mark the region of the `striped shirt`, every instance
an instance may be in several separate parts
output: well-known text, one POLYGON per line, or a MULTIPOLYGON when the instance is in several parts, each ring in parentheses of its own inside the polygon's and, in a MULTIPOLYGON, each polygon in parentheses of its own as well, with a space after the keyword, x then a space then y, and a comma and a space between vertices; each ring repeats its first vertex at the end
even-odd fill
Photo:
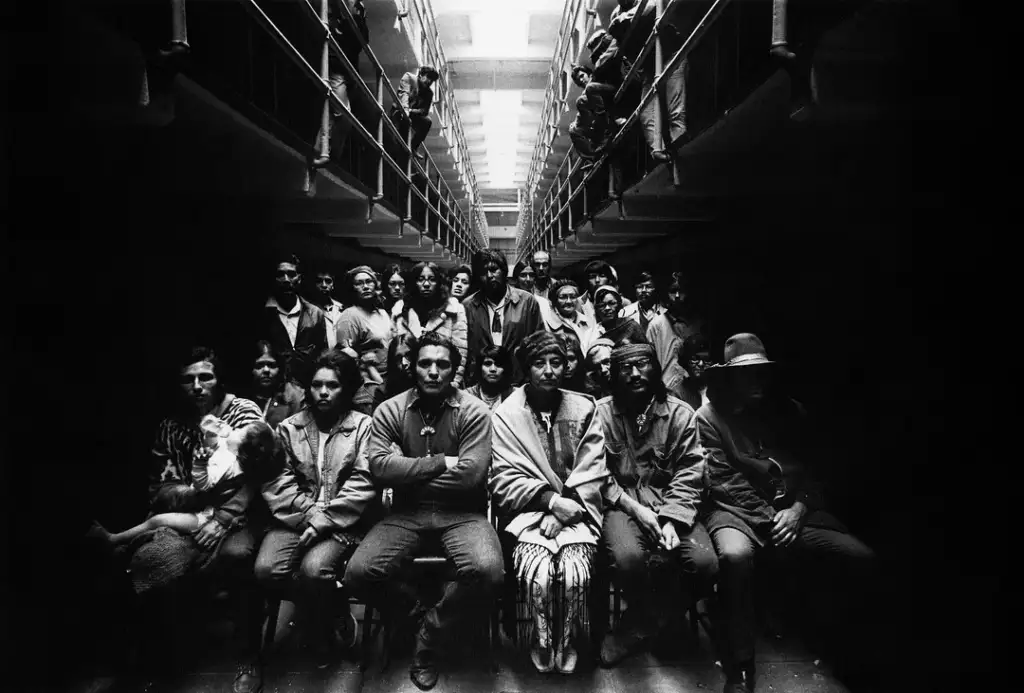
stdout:
MULTIPOLYGON (((186 422, 173 418, 167 418, 160 423, 152 452, 152 463, 149 488, 151 502, 162 484, 177 483, 192 485, 193 481, 192 472, 194 459, 203 452, 202 433, 197 424, 186 422)), ((233 429, 238 429, 263 419, 261 409, 251 400, 240 398, 233 398, 219 417, 233 429)))

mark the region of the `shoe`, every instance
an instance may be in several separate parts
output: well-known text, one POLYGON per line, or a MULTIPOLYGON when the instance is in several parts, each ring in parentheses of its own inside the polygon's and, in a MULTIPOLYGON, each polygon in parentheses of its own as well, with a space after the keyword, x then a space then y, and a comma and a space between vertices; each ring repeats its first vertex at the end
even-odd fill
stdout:
POLYGON ((572 645, 566 645, 562 650, 556 653, 555 662, 557 670, 562 674, 569 675, 574 673, 578 660, 578 655, 575 649, 572 645))
POLYGON ((421 634, 416 637, 416 646, 410 669, 410 679, 419 689, 425 691, 433 689, 438 681, 438 672, 436 666, 434 652, 421 634))
POLYGON ((742 666, 737 667, 727 674, 727 680, 722 693, 753 693, 755 686, 755 671, 753 662, 742 666))
POLYGON ((667 162, 671 160, 672 156, 667 152, 660 150, 661 151, 652 152, 651 156, 655 161, 660 162, 667 162))
POLYGON ((310 166, 314 169, 318 169, 326 167, 330 162, 330 156, 320 155, 316 155, 311 161, 310 166))
POLYGON ((530 652, 530 658, 536 670, 540 673, 548 673, 552 672, 555 666, 555 655, 550 642, 541 644, 536 636, 530 652))
POLYGON ((242 665, 240 665, 232 686, 232 693, 259 693, 263 690, 262 679, 262 668, 257 662, 249 662, 242 665))
POLYGON ((639 651, 644 645, 645 640, 636 633, 611 633, 605 637, 602 643, 600 653, 601 667, 609 668, 614 666, 624 659, 639 651))

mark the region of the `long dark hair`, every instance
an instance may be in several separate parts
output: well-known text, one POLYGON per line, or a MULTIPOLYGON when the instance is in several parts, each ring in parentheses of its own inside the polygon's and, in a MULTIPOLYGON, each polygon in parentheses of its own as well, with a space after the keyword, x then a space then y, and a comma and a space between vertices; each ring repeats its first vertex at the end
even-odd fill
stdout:
POLYGON ((406 290, 402 314, 408 320, 410 310, 415 311, 421 322, 426 322, 431 316, 439 313, 447 306, 450 291, 446 276, 435 263, 427 261, 418 263, 405 274, 406 290), (420 276, 427 269, 431 270, 435 277, 435 292, 432 297, 424 298, 419 295, 417 284, 420 276))
POLYGON ((495 363, 503 368, 502 378, 496 386, 497 391, 502 392, 507 390, 511 387, 513 378, 513 361, 510 352, 503 347, 492 345, 487 345, 481 351, 479 357, 476 362, 475 373, 476 382, 483 388, 483 379, 482 374, 483 364, 486 359, 493 359, 495 363))
POLYGON ((413 376, 402 371, 398 362, 398 348, 403 345, 409 347, 409 361, 413 362, 414 356, 411 351, 415 345, 415 341, 412 335, 408 333, 404 333, 391 340, 387 356, 387 375, 385 387, 385 397, 391 398, 409 389, 414 386, 415 380, 413 376))
POLYGON ((313 399, 309 392, 315 373, 321 369, 334 370, 342 387, 340 402, 342 417, 353 408, 353 399, 362 384, 362 376, 357 360, 340 349, 330 348, 320 353, 309 370, 308 377, 304 381, 307 397, 307 404, 311 404, 313 399))

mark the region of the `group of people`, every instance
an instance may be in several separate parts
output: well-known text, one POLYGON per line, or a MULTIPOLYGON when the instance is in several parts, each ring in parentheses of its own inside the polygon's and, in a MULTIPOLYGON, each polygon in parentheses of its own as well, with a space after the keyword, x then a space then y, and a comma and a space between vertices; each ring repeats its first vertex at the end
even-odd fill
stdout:
MULTIPOLYGON (((137 593, 160 594, 196 578, 224 582, 238 598, 243 661, 232 689, 237 693, 262 690, 260 635, 266 599, 285 596, 299 604, 303 631, 324 665, 354 641, 356 628, 336 588, 387 610, 415 636, 410 677, 422 691, 437 685, 439 658, 461 623, 490 614, 496 599, 517 615, 517 641, 526 643, 537 671, 570 674, 577 668, 579 642, 590 630, 591 581, 596 571, 607 570, 629 608, 599 646, 602 665, 612 666, 655 642, 694 599, 716 591, 727 692, 754 690, 755 585, 770 579, 759 572, 769 556, 786 578, 812 578, 854 620, 865 611, 854 606, 872 572, 872 552, 826 511, 813 472, 823 453, 801 427, 802 410, 778 388, 764 346, 754 334, 737 334, 725 342, 722 362, 712 365, 698 318, 689 310, 683 276, 673 275, 664 306, 657 298, 656 277, 641 273, 632 303, 621 297, 614 268, 600 260, 587 265, 584 292, 572 279, 552 277, 550 257, 540 252, 513 270, 519 286, 509 284, 507 259, 490 249, 448 273, 429 262, 408 268, 355 266, 344 275, 349 306, 334 298, 334 274, 320 270, 309 299, 303 297, 299 259, 289 256, 277 264, 273 290, 265 305, 247 398, 226 389, 222 364, 210 348, 196 347, 180 360, 180 407, 159 425, 151 456, 150 516, 138 526, 114 534, 95 524, 90 536, 124 547, 137 593), (418 551, 440 551, 453 565, 454 580, 431 598, 419 589, 407 570, 418 551)), ((821 609, 824 627, 844 623, 840 615, 821 609)), ((846 629, 825 628, 824 636, 844 636, 846 629)))

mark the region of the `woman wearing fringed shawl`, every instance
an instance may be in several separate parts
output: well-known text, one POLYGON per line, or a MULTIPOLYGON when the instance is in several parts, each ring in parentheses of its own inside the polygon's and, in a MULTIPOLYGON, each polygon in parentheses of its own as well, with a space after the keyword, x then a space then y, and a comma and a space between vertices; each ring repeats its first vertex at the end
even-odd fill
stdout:
POLYGON ((517 354, 528 377, 527 384, 516 390, 494 411, 493 422, 491 493, 498 513, 509 523, 504 530, 515 536, 514 567, 521 588, 529 596, 526 600, 534 630, 530 659, 542 674, 556 668, 565 675, 574 671, 578 655, 571 643, 577 623, 586 628, 586 599, 603 516, 601 489, 609 473, 605 463, 604 438, 593 398, 559 388, 567 353, 563 339, 544 330, 525 339, 517 354))

